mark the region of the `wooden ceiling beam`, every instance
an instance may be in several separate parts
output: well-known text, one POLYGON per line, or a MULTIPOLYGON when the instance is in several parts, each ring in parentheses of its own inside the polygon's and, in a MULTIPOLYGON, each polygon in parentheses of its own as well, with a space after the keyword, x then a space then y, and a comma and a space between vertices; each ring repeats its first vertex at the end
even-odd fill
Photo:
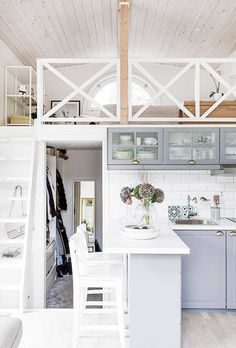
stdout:
POLYGON ((123 1, 119 3, 120 22, 119 20, 120 25, 119 29, 119 42, 120 64, 120 124, 128 124, 128 23, 129 1, 123 1))

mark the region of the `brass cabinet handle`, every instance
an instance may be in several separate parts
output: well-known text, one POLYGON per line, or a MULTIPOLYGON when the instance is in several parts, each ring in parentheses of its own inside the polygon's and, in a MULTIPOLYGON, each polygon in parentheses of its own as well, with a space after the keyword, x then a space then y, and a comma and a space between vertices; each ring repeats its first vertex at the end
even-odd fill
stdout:
POLYGON ((231 231, 230 234, 230 236, 235 237, 236 237, 236 231, 231 231))
POLYGON ((135 159, 133 161, 132 159, 132 164, 137 165, 140 163, 139 160, 135 159))
POLYGON ((222 231, 216 231, 216 236, 224 236, 224 232, 222 231))
POLYGON ((195 165, 196 163, 196 161, 194 160, 189 160, 188 163, 190 165, 195 165))

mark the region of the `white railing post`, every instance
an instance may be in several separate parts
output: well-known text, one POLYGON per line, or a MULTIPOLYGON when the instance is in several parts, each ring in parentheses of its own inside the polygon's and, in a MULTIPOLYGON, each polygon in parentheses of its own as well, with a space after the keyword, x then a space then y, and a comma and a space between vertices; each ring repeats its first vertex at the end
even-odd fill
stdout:
POLYGON ((41 60, 42 59, 37 59, 37 118, 38 122, 41 122, 41 118, 43 117, 44 109, 44 87, 43 68, 43 64, 41 60))
POLYGON ((200 64, 201 63, 197 62, 195 64, 195 117, 198 118, 200 117, 200 64))

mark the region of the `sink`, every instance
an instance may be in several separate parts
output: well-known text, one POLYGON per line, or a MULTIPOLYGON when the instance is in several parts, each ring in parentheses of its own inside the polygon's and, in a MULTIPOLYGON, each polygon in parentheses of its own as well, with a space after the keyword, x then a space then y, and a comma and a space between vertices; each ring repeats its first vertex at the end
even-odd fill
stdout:
POLYGON ((180 219, 175 221, 175 224, 190 225, 219 225, 213 221, 208 220, 204 219, 180 219))

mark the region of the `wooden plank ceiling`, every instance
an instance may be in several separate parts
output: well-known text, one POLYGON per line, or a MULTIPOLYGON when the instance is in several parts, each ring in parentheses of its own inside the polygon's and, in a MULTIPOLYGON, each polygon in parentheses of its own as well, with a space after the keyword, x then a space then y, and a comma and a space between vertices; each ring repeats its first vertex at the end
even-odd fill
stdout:
MULTIPOLYGON (((0 37, 17 55, 25 64, 35 65, 36 57, 118 57, 118 22, 117 18, 118 10, 118 0, 0 0, 0 37)), ((129 55, 135 57, 227 57, 236 47, 236 0, 131 0, 129 15, 130 30, 129 35, 129 55)))

